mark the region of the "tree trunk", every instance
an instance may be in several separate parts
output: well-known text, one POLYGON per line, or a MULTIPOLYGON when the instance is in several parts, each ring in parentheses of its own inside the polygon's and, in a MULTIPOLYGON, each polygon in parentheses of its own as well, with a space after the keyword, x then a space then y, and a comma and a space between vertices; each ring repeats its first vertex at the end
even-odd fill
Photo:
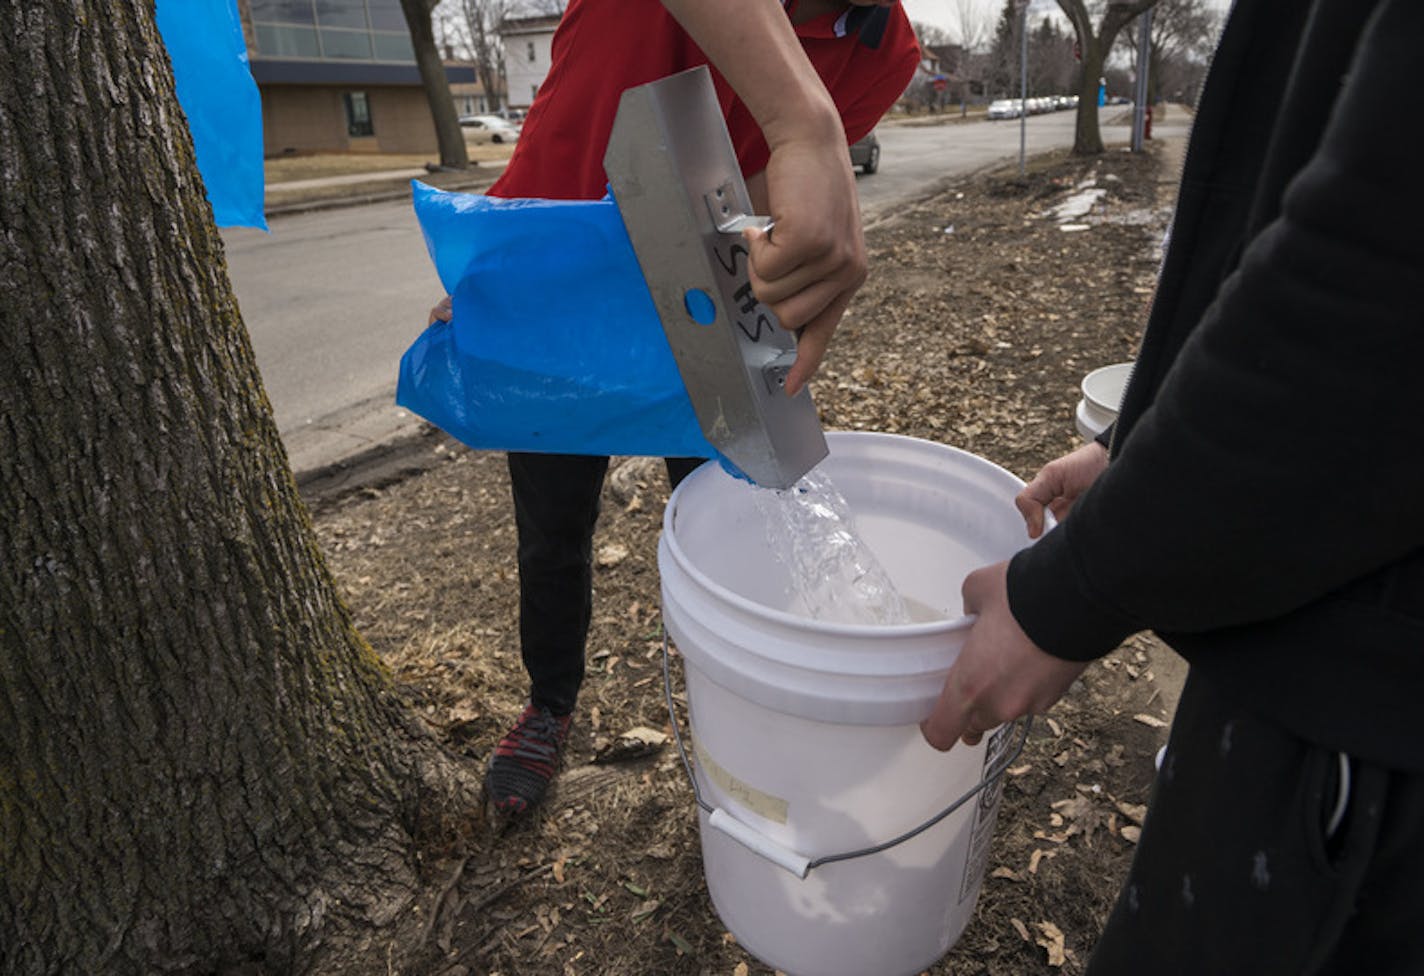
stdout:
POLYGON ((1117 35, 1124 25, 1155 4, 1158 0, 1109 0, 1096 31, 1085 0, 1057 0, 1060 8, 1073 26, 1080 50, 1082 63, 1079 90, 1079 104, 1075 122, 1074 155, 1097 155, 1104 151, 1100 130, 1097 104, 1098 82, 1102 75, 1103 65, 1117 35))
POLYGON ((1095 38, 1087 42, 1080 41, 1082 60, 1082 73, 1079 86, 1079 99, 1075 119, 1075 131, 1073 153, 1077 155, 1099 155, 1105 150, 1101 136, 1098 100, 1099 83, 1104 65, 1103 49, 1095 38))
POLYGON ((446 168, 465 169, 469 166, 468 154, 441 57, 435 40, 432 19, 433 0, 401 0, 401 5, 411 37, 417 64, 427 98, 437 136, 441 165, 446 168))
POLYGON ((415 897, 416 788, 445 761, 394 698, 390 677, 354 629, 320 554, 290 473, 226 273, 225 262, 149 3, 50 0, 0 9, 0 416, 0 785, 0 974, 309 972, 318 945, 390 920, 415 897))

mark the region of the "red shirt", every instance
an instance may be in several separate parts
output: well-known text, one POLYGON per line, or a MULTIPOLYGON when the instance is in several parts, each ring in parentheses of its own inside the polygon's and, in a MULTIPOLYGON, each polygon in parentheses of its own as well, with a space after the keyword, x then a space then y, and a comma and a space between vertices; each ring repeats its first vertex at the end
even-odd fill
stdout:
MULTIPOLYGON (((659 0, 571 0, 553 39, 551 68, 532 105, 507 169, 487 193, 494 196, 557 199, 598 199, 604 195, 607 182, 602 161, 621 94, 624 90, 709 62, 659 0)), ((868 133, 906 88, 919 60, 919 45, 900 4, 888 8, 888 22, 876 48, 861 42, 856 32, 845 33, 843 14, 828 14, 794 27, 811 62, 839 108, 848 141, 853 143, 868 133)), ((714 84, 743 173, 749 176, 764 170, 770 154, 757 122, 720 74, 712 68, 714 84)))

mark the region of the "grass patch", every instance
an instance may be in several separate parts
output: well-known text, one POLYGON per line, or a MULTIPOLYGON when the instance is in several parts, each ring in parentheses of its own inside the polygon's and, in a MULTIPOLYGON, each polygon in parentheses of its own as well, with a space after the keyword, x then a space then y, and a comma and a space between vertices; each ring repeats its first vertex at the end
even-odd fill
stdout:
MULTIPOLYGON (((268 185, 279 183, 328 177, 421 168, 428 163, 438 162, 438 152, 421 154, 375 153, 315 153, 270 158, 264 161, 264 174, 268 185)), ((514 149, 512 144, 467 144, 467 151, 471 162, 506 162, 514 149)))

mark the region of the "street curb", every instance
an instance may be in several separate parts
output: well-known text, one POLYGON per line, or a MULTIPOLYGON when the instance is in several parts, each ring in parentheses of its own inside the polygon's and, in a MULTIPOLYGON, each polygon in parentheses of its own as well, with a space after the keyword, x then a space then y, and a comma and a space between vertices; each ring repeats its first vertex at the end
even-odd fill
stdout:
POLYGON ((299 491, 306 502, 315 509, 326 506, 356 492, 383 488, 424 472, 452 459, 464 448, 456 439, 430 424, 422 422, 419 430, 401 434, 334 462, 292 473, 299 491))

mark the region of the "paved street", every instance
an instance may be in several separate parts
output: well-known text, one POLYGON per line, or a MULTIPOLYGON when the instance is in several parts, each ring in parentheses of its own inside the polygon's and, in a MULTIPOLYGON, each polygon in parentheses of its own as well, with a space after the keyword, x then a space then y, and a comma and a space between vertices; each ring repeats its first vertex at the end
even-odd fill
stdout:
MULTIPOLYGON (((882 160, 879 172, 869 177, 860 176, 857 181, 864 215, 869 223, 903 201, 931 192, 937 185, 1003 160, 1018 158, 1020 135, 1019 119, 937 126, 883 125, 877 130, 882 146, 882 160)), ((1025 143, 1028 156, 1072 145, 1075 113, 1069 110, 1028 118, 1025 143)), ((1161 138, 1186 135, 1188 117, 1181 109, 1170 113, 1168 124, 1156 126, 1153 134, 1161 138)), ((1126 144, 1131 137, 1128 127, 1103 125, 1102 134, 1107 144, 1126 144)), ((1125 106, 1102 109, 1104 120, 1122 116, 1125 106)))
MULTIPOLYGON (((412 429, 415 420, 392 405, 399 357, 423 326, 428 309, 442 294, 408 200, 274 217, 269 235, 250 229, 224 230, 230 273, 287 449, 298 474, 328 465, 412 429)), ((902 201, 926 194, 938 183, 1018 154, 1019 122, 1015 120, 939 126, 881 126, 883 151, 880 172, 856 180, 868 221, 902 201)), ((1028 119, 1028 154, 1071 145, 1074 116, 1070 111, 1028 119)), ((1185 133, 1185 116, 1175 112, 1179 124, 1159 127, 1160 136, 1185 133)), ((1104 126, 1105 141, 1125 142, 1126 128, 1104 126)))
POLYGON ((408 200, 274 217, 270 235, 244 227, 223 230, 230 272, 276 417, 295 470, 299 472, 359 451, 393 432, 402 420, 392 404, 398 358, 424 325, 426 312, 442 293, 408 200))

